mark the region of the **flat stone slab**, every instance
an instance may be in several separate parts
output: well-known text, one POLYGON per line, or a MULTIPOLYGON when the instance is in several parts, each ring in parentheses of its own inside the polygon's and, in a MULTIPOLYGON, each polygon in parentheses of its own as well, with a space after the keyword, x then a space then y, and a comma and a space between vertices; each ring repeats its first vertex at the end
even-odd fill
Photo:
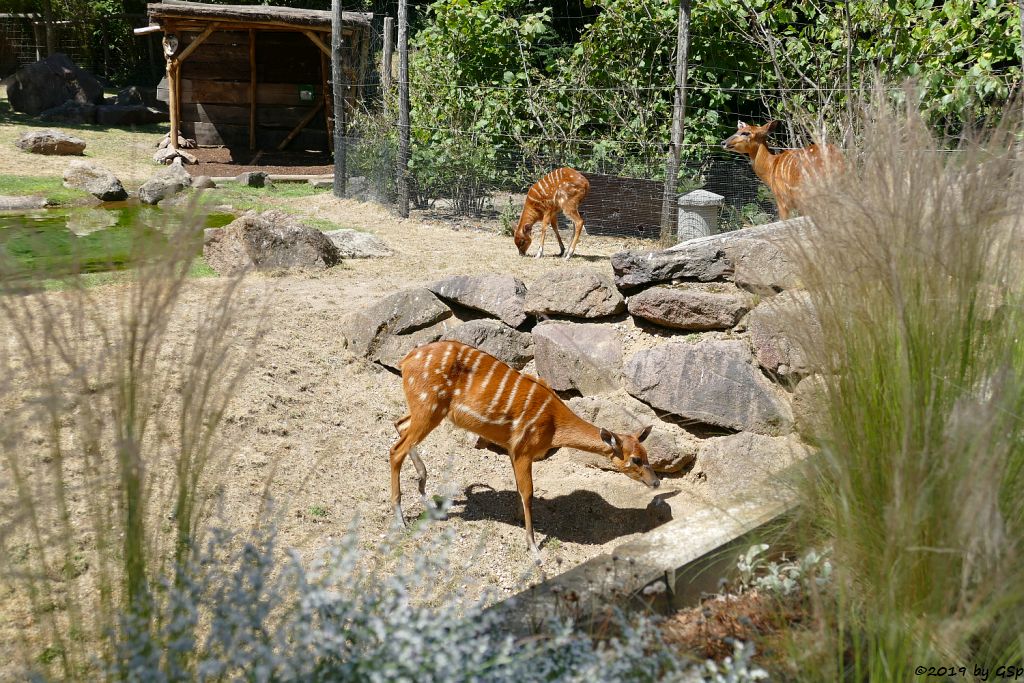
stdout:
POLYGON ((783 391, 768 380, 756 366, 749 346, 741 340, 704 340, 696 343, 670 342, 637 353, 627 362, 623 372, 625 389, 632 395, 659 410, 663 410, 684 419, 729 429, 771 435, 785 434, 792 430, 792 411, 783 391))
POLYGON ((612 278, 606 274, 589 270, 576 269, 572 270, 553 270, 541 276, 531 284, 526 296, 524 308, 526 312, 532 315, 553 315, 588 319, 604 317, 620 313, 625 309, 624 298, 618 291, 612 278))
POLYGON ((343 258, 381 258, 393 255, 393 250, 380 238, 373 234, 352 229, 340 229, 323 233, 335 244, 343 258))
POLYGON ((820 338, 821 330, 808 292, 796 290, 784 292, 764 301, 750 312, 746 324, 755 357, 760 365, 768 371, 781 377, 803 377, 813 370, 803 349, 803 343, 812 343, 814 337, 820 338), (797 328, 810 339, 804 340, 794 338, 797 328))
POLYGON ((732 328, 750 309, 749 295, 741 294, 739 290, 728 292, 707 291, 686 285, 653 286, 629 297, 628 308, 630 314, 669 328, 698 331, 732 328))
POLYGON ((0 210, 26 210, 43 208, 47 205, 47 201, 45 197, 33 196, 12 196, 0 195, 0 210))
POLYGON ((458 341, 488 353, 518 370, 522 370, 534 356, 532 335, 515 329, 497 320, 487 319, 480 319, 466 322, 456 327, 444 335, 442 339, 458 341))
POLYGON ((415 346, 435 341, 459 323, 452 318, 452 311, 425 288, 411 288, 395 293, 372 305, 349 316, 341 325, 341 331, 345 338, 349 349, 359 356, 396 368, 402 357, 415 346))
POLYGON ((623 289, 631 289, 669 282, 688 281, 706 282, 727 280, 731 278, 733 266, 721 245, 715 242, 698 242, 694 241, 679 244, 670 250, 645 252, 620 252, 612 256, 611 261, 617 286, 623 289))
POLYGON ((452 276, 427 285, 428 289, 441 298, 471 309, 478 310, 501 320, 512 327, 517 327, 525 321, 527 316, 524 310, 526 287, 522 281, 510 275, 500 274, 490 274, 477 276, 463 275, 452 276))
POLYGON ((549 322, 541 322, 533 329, 534 353, 538 375, 547 382, 557 391, 575 390, 585 395, 613 391, 619 388, 623 357, 622 344, 618 331, 612 325, 592 323, 549 322))

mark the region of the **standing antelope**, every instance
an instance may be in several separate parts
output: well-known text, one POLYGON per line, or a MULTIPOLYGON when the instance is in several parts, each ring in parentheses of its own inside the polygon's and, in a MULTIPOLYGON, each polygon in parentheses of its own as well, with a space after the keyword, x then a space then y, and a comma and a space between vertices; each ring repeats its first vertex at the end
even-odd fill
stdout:
POLYGON ((564 255, 565 259, 572 258, 584 227, 584 222, 578 211, 578 207, 588 194, 590 184, 586 177, 572 168, 564 167, 550 172, 534 184, 527 193, 526 200, 521 216, 514 234, 514 240, 521 256, 525 256, 531 243, 532 227, 537 221, 541 221, 541 246, 535 257, 539 258, 543 256, 545 239, 548 225, 550 225, 560 246, 559 256, 564 255), (567 254, 557 227, 557 216, 560 210, 574 223, 575 231, 567 254))
POLYGON ((799 198, 802 184, 812 175, 820 175, 842 165, 842 155, 834 145, 811 145, 805 148, 785 150, 777 154, 771 152, 766 144, 767 135, 778 127, 779 121, 774 120, 765 125, 756 127, 738 121, 737 132, 721 143, 725 149, 750 156, 755 174, 769 187, 775 198, 781 219, 787 219, 799 198))
POLYGON ((551 448, 566 447, 607 455, 617 469, 655 489, 661 483, 649 463, 647 453, 642 443, 652 430, 650 425, 633 434, 619 434, 595 426, 575 415, 547 384, 537 378, 520 373, 487 353, 456 341, 440 341, 414 349, 400 363, 409 413, 394 423, 400 436, 390 451, 392 502, 397 523, 405 525, 401 504, 400 470, 406 455, 410 455, 417 472, 419 493, 425 496, 426 468, 414 449, 446 417, 457 426, 479 435, 483 442, 500 446, 509 453, 522 502, 528 546, 536 558, 539 553, 534 539, 532 519, 532 462, 544 458, 551 448))

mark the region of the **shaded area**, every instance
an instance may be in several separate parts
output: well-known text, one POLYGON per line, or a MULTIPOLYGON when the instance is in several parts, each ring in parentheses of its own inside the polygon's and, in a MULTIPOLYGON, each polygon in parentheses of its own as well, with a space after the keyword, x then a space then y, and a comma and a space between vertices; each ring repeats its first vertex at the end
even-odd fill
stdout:
POLYGON ((197 158, 198 164, 184 166, 191 176, 205 175, 212 177, 236 176, 244 172, 261 171, 270 174, 316 175, 333 174, 334 168, 330 155, 324 152, 308 152, 304 151, 284 152, 254 152, 248 149, 220 147, 186 150, 197 158))
MULTIPOLYGON (((594 491, 576 490, 569 494, 549 498, 533 497, 533 519, 535 531, 566 542, 594 545, 601 545, 621 537, 650 530, 668 521, 662 506, 652 506, 646 509, 615 507, 594 491)), ((462 497, 456 498, 450 515, 468 521, 491 520, 523 528, 521 498, 516 490, 496 490, 484 484, 472 484, 464 489, 462 497)))

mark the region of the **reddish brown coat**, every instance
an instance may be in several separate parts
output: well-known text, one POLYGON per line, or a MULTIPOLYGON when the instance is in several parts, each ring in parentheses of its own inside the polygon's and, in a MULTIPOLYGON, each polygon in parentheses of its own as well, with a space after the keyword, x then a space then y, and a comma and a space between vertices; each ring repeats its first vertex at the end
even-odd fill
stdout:
POLYGON ((534 184, 527 193, 526 200, 521 216, 514 234, 514 240, 520 254, 525 256, 532 240, 532 227, 536 222, 541 221, 541 245, 536 257, 542 257, 547 229, 550 224, 560 247, 560 256, 564 254, 566 259, 570 258, 574 253, 584 227, 584 222, 578 210, 579 205, 587 196, 590 185, 585 176, 572 168, 564 167, 550 172, 534 184), (567 253, 557 228, 557 216, 560 210, 574 223, 574 235, 567 253))

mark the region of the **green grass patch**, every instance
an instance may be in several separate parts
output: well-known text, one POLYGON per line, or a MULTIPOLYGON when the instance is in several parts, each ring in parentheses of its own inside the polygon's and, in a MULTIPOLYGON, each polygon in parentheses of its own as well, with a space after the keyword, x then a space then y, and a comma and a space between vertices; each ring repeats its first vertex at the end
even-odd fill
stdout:
POLYGON ((49 176, 25 176, 5 174, 0 174, 0 195, 27 196, 44 196, 50 206, 73 205, 91 199, 91 195, 81 190, 64 188, 61 178, 49 176))

